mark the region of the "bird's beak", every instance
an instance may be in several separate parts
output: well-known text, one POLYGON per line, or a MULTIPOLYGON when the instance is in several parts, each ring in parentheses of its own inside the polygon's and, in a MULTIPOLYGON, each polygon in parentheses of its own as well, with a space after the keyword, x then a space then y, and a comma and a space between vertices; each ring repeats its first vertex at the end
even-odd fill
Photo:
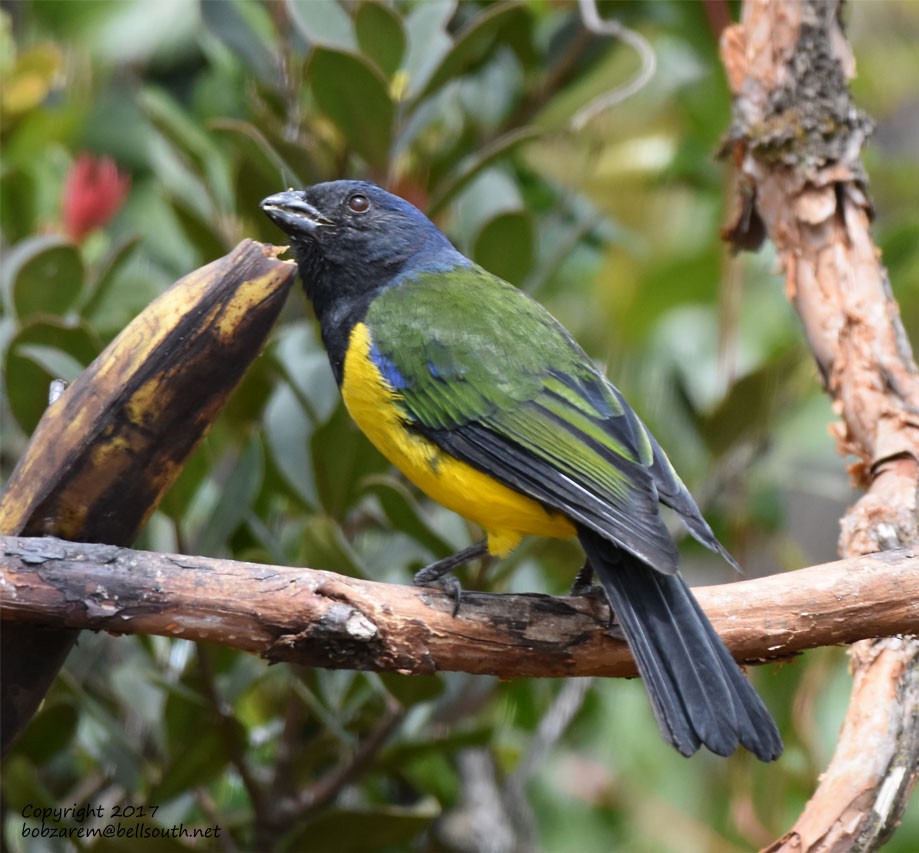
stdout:
POLYGON ((333 225, 332 221, 322 215, 320 211, 305 200, 305 194, 301 191, 288 190, 265 198, 260 204, 263 211, 289 236, 312 232, 319 227, 333 225))

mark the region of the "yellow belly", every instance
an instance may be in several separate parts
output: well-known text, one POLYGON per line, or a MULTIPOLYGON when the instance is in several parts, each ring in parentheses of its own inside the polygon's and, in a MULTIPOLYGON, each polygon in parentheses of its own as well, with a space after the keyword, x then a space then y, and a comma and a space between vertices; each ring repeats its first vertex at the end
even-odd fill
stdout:
POLYGON ((371 335, 366 325, 359 322, 352 331, 344 366, 342 393, 345 404, 354 421, 381 453, 432 499, 479 525, 486 531, 489 551, 498 556, 507 556, 526 534, 565 538, 575 534, 574 527, 565 516, 547 510, 539 503, 501 484, 474 468, 446 454, 431 442, 406 430, 394 404, 399 395, 381 374, 370 358, 371 335))

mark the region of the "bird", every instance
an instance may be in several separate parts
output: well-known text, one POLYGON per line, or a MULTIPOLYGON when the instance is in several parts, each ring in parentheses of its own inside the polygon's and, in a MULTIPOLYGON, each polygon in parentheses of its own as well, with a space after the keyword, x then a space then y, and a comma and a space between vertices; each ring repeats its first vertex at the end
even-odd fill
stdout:
POLYGON ((694 538, 738 568, 714 534, 658 442, 616 388, 568 332, 538 301, 463 256, 431 220, 411 203, 368 181, 337 180, 270 195, 260 208, 286 234, 345 405, 352 419, 381 453, 427 496, 480 526, 485 538, 419 571, 413 580, 420 586, 442 585, 460 595, 452 570, 482 555, 504 558, 527 536, 578 538, 586 556, 572 591, 583 594, 597 579, 642 677, 662 738, 688 757, 703 747, 724 757, 743 747, 765 763, 777 759, 784 749, 778 729, 764 703, 737 665, 679 573, 677 548, 661 516, 661 505, 672 508, 694 538))

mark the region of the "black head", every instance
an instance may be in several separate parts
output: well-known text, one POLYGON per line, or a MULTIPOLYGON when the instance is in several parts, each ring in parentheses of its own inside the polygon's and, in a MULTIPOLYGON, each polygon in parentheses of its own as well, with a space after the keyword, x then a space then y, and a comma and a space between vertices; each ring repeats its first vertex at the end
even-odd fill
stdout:
POLYGON ((275 194, 261 201, 261 208, 290 238, 306 290, 320 317, 343 300, 349 302, 357 301, 413 273, 425 272, 468 263, 429 219, 410 203, 368 182, 341 180, 275 194))
POLYGON ((375 293, 422 273, 442 271, 469 264, 432 222, 413 205, 371 183, 341 180, 275 194, 261 201, 261 208, 288 235, 308 297, 313 304, 336 377, 340 380, 343 356, 350 330, 362 319, 375 293))

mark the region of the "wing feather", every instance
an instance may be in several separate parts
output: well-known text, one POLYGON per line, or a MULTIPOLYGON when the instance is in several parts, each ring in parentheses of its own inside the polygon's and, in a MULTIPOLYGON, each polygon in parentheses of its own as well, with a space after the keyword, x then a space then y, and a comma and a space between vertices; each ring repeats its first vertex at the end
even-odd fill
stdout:
POLYGON ((374 299, 365 318, 381 368, 399 377, 398 401, 405 424, 457 458, 556 511, 562 512, 665 573, 676 572, 677 551, 659 513, 660 501, 674 507, 700 541, 712 548, 716 541, 659 446, 619 393, 566 331, 545 309, 515 288, 475 266, 445 274, 425 275, 406 280, 374 299))

